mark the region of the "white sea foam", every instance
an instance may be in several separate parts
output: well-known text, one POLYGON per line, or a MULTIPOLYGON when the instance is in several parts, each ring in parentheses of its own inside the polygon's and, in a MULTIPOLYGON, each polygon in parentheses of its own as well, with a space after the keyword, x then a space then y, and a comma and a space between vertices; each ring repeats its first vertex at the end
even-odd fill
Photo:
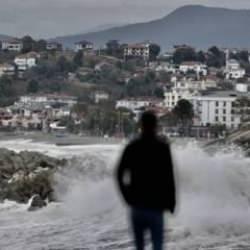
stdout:
MULTIPOLYGON (((75 248, 90 249, 131 249, 132 244, 128 229, 126 217, 126 210, 119 198, 113 178, 114 167, 121 150, 121 146, 77 146, 63 147, 42 143, 36 143, 29 141, 20 140, 14 141, 0 142, 0 147, 6 147, 15 151, 28 150, 33 150, 45 153, 52 156, 59 157, 76 158, 67 169, 57 173, 55 188, 57 195, 61 202, 52 204, 45 208, 33 213, 27 212, 27 205, 21 205, 11 202, 6 202, 0 205, 0 250, 39 249, 64 249, 70 250, 75 248)), ((168 240, 168 249, 205 249, 206 246, 221 250, 226 249, 230 250, 237 246, 241 249, 250 249, 250 194, 249 190, 250 176, 250 160, 244 157, 239 150, 218 152, 214 155, 210 155, 202 150, 197 144, 193 143, 183 146, 174 146, 172 151, 175 159, 177 181, 178 185, 178 208, 175 216, 166 215, 168 240)))

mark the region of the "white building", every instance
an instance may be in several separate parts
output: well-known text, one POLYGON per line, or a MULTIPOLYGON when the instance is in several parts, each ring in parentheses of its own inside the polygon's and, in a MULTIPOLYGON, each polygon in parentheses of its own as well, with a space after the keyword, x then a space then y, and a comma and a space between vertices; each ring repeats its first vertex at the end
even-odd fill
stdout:
POLYGON ((15 57, 14 62, 16 64, 18 71, 26 71, 26 70, 31 68, 37 65, 37 60, 40 56, 39 54, 34 52, 31 52, 29 53, 15 57))
POLYGON ((226 79, 239 79, 244 77, 246 73, 245 69, 241 68, 240 64, 237 60, 231 59, 226 61, 226 67, 224 72, 226 77, 226 79))
MULTIPOLYGON (((226 128, 231 129, 238 128, 241 122, 241 114, 234 114, 234 103, 242 94, 238 92, 234 91, 219 91, 208 94, 190 97, 191 98, 187 98, 193 105, 194 111, 197 117, 199 118, 196 125, 206 126, 211 125, 224 125, 226 128)), ((245 94, 248 95, 248 93, 245 94)))
POLYGON ((51 51, 62 50, 62 44, 61 44, 57 42, 48 42, 46 46, 46 50, 51 51))
POLYGON ((8 39, 10 40, 6 40, 2 41, 2 50, 12 51, 19 52, 23 49, 23 44, 21 40, 17 39, 8 39))
POLYGON ((146 108, 151 107, 159 107, 163 106, 162 103, 162 101, 156 98, 142 97, 140 98, 131 98, 119 100, 116 103, 116 109, 123 108, 127 109, 134 113, 134 114, 138 114, 139 113, 146 108))
POLYGON ((96 104, 97 102, 97 104, 103 101, 108 101, 109 99, 109 94, 107 92, 103 91, 96 91, 94 94, 94 100, 96 104))
POLYGON ((11 76, 15 75, 15 66, 11 64, 5 63, 4 64, 0 64, 0 77, 2 77, 4 75, 11 76))
POLYGON ((76 52, 80 51, 89 50, 93 50, 94 46, 93 43, 83 40, 85 41, 82 41, 75 43, 75 50, 76 52))
POLYGON ((59 105, 65 105, 71 107, 77 104, 77 97, 72 96, 56 95, 29 95, 27 96, 21 96, 18 103, 21 104, 28 105, 37 104, 41 104, 45 106, 52 106, 56 104, 59 105))
POLYGON ((199 62, 195 62, 189 61, 191 62, 183 62, 179 67, 179 71, 185 74, 189 72, 190 71, 194 71, 197 75, 201 75, 206 76, 208 72, 207 67, 208 66, 199 62))
POLYGON ((172 110, 177 104, 179 100, 191 98, 192 96, 196 95, 202 90, 206 89, 205 82, 203 81, 193 81, 189 79, 185 79, 185 78, 178 82, 176 78, 173 78, 173 83, 174 85, 171 90, 165 92, 164 94, 165 98, 164 101, 164 105, 167 109, 172 110))
POLYGON ((131 44, 127 45, 124 49, 124 56, 125 58, 132 57, 136 57, 141 58, 145 60, 148 60, 150 57, 150 43, 138 43, 136 44, 131 44))
POLYGON ((155 72, 165 71, 165 72, 174 74, 177 71, 174 65, 167 62, 152 62, 149 64, 149 68, 152 70, 157 71, 155 72))

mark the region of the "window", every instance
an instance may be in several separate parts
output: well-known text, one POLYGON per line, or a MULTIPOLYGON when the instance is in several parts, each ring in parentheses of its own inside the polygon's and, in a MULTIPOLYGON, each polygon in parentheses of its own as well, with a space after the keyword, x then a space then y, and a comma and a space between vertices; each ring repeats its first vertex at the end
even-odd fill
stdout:
POLYGON ((226 109, 223 109, 223 114, 226 114, 226 109))
POLYGON ((223 117, 223 122, 226 122, 226 117, 223 117))
POLYGON ((217 107, 219 106, 219 102, 217 100, 215 104, 216 104, 216 108, 217 107))
POLYGON ((223 102, 223 106, 225 107, 226 106, 226 102, 223 102))
POLYGON ((215 113, 218 114, 218 109, 217 110, 216 108, 215 113))
POLYGON ((218 116, 215 117, 215 118, 216 123, 217 122, 219 121, 218 116))

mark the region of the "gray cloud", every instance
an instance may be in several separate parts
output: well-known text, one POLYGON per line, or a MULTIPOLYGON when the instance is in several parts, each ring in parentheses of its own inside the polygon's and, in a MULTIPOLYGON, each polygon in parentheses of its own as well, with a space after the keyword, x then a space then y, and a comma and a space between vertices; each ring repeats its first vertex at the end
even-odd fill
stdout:
POLYGON ((37 38, 40 37, 52 37, 69 34, 80 33, 101 25, 139 22, 162 17, 178 7, 189 4, 202 4, 210 6, 217 6, 231 8, 250 8, 250 2, 247 0, 196 0, 153 0, 65 0, 7 0, 9 1, 0 0, 0 33, 9 35, 22 36, 26 34, 30 34, 37 38))

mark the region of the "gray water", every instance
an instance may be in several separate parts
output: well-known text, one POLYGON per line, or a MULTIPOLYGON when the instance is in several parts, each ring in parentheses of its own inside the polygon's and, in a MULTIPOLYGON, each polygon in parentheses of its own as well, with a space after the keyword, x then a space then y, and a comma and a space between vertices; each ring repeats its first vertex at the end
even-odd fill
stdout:
MULTIPOLYGON (((57 195, 61 202, 52 204, 41 210, 31 213, 27 211, 28 204, 22 205, 7 201, 0 205, 0 250, 37 250, 110 249, 133 249, 130 231, 127 219, 127 210, 116 190, 113 178, 113 170, 123 146, 119 145, 72 146, 68 147, 58 147, 52 144, 36 143, 26 140, 0 141, 0 147, 6 147, 15 151, 26 150, 38 151, 59 158, 74 158, 74 164, 62 172, 57 173, 55 188, 57 195)), ((205 152, 195 143, 191 143, 184 146, 178 145, 173 146, 173 153, 175 161, 178 190, 178 208, 174 217, 166 213, 166 231, 167 249, 173 250, 216 249, 224 250, 239 249, 250 249, 250 160, 246 158, 237 150, 225 151, 210 155, 205 152)))

